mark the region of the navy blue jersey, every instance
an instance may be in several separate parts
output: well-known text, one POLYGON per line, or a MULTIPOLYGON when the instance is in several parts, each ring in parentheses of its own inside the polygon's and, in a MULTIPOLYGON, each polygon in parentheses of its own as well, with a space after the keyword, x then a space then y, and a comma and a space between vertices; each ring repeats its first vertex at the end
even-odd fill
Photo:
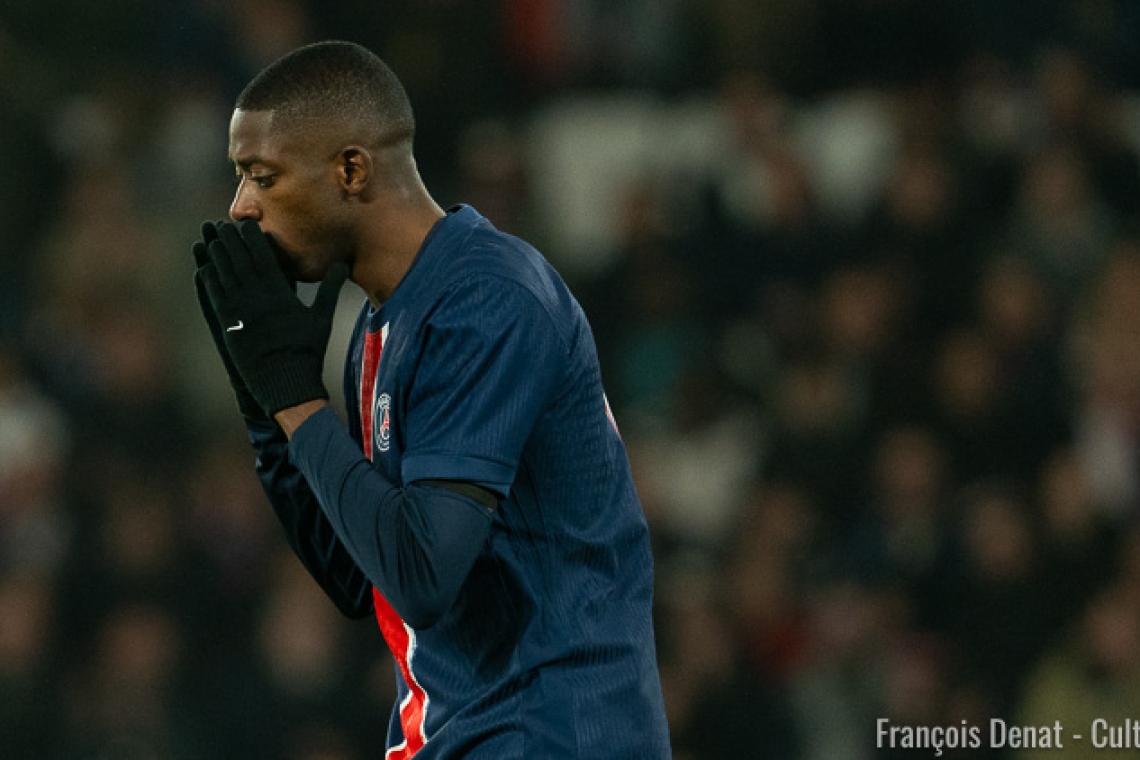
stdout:
MULTIPOLYGON (((461 499, 423 519, 422 535, 464 531, 480 542, 453 603, 426 627, 415 627, 400 614, 392 579, 402 568, 368 574, 376 617, 397 662, 399 695, 389 726, 389 758, 662 758, 670 756, 651 625, 653 572, 648 533, 622 442, 604 397, 594 342, 584 315, 562 280, 539 253, 524 242, 500 232, 470 207, 458 207, 434 227, 413 265, 388 301, 376 310, 366 301, 354 330, 345 376, 348 428, 357 446, 350 452, 336 443, 330 413, 310 420, 296 431, 288 453, 315 484, 317 466, 346 473, 315 489, 335 531, 319 515, 303 518, 326 545, 334 531, 341 544, 299 554, 342 608, 362 602, 360 568, 372 567, 328 501, 359 499, 350 483, 362 453, 371 463, 371 475, 399 490, 420 482, 459 481, 477 484, 501 497, 497 509, 477 517, 461 499), (489 529, 475 528, 489 517, 489 529)), ((272 501, 300 504, 313 500, 276 444, 263 432, 260 470, 272 501)))

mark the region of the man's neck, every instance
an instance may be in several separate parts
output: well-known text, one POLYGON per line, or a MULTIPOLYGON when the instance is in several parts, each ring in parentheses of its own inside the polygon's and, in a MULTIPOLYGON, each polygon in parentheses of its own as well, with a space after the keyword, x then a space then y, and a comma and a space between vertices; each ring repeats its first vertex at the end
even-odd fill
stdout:
POLYGON ((388 299, 410 269, 431 229, 446 213, 425 193, 422 202, 414 206, 406 206, 397 210, 389 208, 386 212, 370 229, 361 246, 364 255, 359 256, 353 267, 352 278, 364 291, 374 306, 378 307, 388 299))

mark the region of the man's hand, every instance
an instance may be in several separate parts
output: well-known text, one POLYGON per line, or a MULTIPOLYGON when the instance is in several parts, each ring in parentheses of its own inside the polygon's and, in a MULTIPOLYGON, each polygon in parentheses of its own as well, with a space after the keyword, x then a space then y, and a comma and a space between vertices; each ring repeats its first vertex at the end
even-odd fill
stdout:
POLYGON ((281 410, 312 400, 329 398, 322 377, 325 351, 331 330, 338 293, 347 276, 347 268, 340 264, 334 265, 320 286, 314 304, 308 308, 298 299, 293 285, 282 272, 268 241, 256 221, 246 220, 236 224, 226 222, 213 225, 213 232, 203 234, 213 238, 206 246, 208 262, 198 270, 210 303, 216 313, 225 347, 240 377, 265 413, 271 417, 281 410))
POLYGON ((225 343, 222 326, 206 291, 202 271, 210 262, 207 250, 210 243, 217 239, 217 225, 211 221, 202 224, 202 239, 192 244, 192 251, 196 265, 195 284, 198 302, 226 371, 235 394, 239 409, 244 416, 256 419, 263 419, 267 416, 252 394, 236 367, 225 343))

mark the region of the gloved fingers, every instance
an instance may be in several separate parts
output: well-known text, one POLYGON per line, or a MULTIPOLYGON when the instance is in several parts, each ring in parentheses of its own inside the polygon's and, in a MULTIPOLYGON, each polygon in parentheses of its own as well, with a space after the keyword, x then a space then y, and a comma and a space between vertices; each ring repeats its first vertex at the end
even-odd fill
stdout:
MULTIPOLYGON (((261 268, 255 264, 248 246, 239 231, 237 226, 232 223, 223 223, 217 227, 218 237, 217 243, 223 245, 228 254, 231 270, 236 279, 236 283, 248 283, 259 276, 261 268)), ((212 250, 215 243, 210 243, 212 257, 212 250)))
POLYGON ((201 228, 201 237, 203 241, 207 246, 212 242, 218 238, 218 229, 221 225, 226 223, 225 220, 207 220, 202 223, 201 228))
POLYGON ((192 244, 192 251, 196 266, 197 269, 209 263, 209 257, 207 249, 207 243, 203 241, 197 241, 192 244))
POLYGON ((205 295, 206 302, 201 301, 202 296, 200 291, 200 302, 212 329, 218 324, 218 331, 220 335, 220 319, 217 313, 217 304, 225 298, 225 287, 221 280, 220 271, 214 263, 210 263, 197 270, 196 279, 201 282, 205 295))
POLYGON ((210 262, 208 251, 208 246, 213 242, 218 239, 218 226, 224 223, 222 220, 208 220, 201 223, 200 229, 201 235, 201 239, 192 243, 192 253, 196 264, 196 268, 200 268, 210 262))
MULTIPOLYGON (((214 274, 211 278, 204 278, 208 285, 212 278, 218 285, 226 290, 231 290, 239 286, 241 281, 236 272, 230 249, 220 238, 209 244, 208 251, 214 274)), ((212 301, 217 304, 222 291, 219 290, 217 294, 211 291, 210 296, 212 301)))
POLYGON ((204 271, 214 266, 208 262, 196 271, 195 276, 195 284, 197 296, 200 308, 212 333, 216 336, 220 336, 221 332, 219 319, 215 308, 206 289, 204 278, 204 271))
POLYGON ((209 328, 217 350, 233 387, 239 394, 239 405, 247 415, 256 416, 253 412, 256 404, 248 405, 240 397, 241 392, 249 393, 244 380, 237 369, 226 345, 224 334, 218 314, 209 294, 209 287, 218 288, 217 284, 207 285, 208 278, 216 278, 216 270, 213 264, 208 263, 197 271, 195 277, 196 289, 200 308, 209 328))
POLYGON ((251 219, 246 219, 236 224, 236 229, 249 253, 250 259, 255 270, 262 276, 271 276, 275 273, 280 273, 281 269, 269 240, 257 222, 251 219))

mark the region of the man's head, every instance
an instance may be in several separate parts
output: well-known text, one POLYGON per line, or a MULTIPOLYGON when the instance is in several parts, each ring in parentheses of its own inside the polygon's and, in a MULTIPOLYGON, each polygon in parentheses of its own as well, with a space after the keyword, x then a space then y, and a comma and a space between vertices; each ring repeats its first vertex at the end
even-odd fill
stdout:
POLYGON ((312 44, 295 50, 262 70, 238 96, 235 106, 238 110, 275 112, 273 129, 280 131, 336 128, 352 134, 376 148, 410 142, 414 131, 414 119, 406 93, 396 76, 382 60, 365 48, 349 42, 329 41, 312 44))
POLYGON ((239 95, 230 126, 230 155, 240 179, 230 213, 232 219, 256 219, 274 243, 287 270, 300 280, 319 279, 334 260, 351 264, 356 252, 359 217, 363 207, 386 190, 418 182, 411 148, 415 124, 407 95, 395 75, 377 56, 357 45, 345 42, 322 42, 300 48, 262 70, 239 95))

